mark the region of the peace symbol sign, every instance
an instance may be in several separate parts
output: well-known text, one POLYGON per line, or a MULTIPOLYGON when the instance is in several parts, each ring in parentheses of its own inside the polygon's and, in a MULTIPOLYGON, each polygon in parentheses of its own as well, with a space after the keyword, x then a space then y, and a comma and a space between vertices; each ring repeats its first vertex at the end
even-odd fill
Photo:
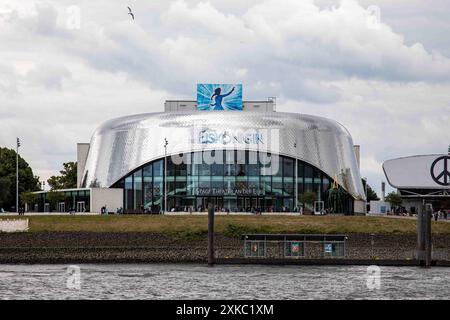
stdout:
POLYGON ((440 185, 445 186, 450 186, 450 156, 441 156, 434 160, 431 166, 430 172, 432 177, 433 181, 440 185), (440 172, 436 174, 435 172, 435 168, 436 164, 442 162, 443 164, 443 171, 440 172))

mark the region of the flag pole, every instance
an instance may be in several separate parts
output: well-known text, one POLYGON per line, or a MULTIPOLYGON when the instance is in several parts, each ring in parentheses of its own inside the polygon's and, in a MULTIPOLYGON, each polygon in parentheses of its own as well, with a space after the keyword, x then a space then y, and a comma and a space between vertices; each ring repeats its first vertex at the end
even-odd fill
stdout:
POLYGON ((16 212, 19 213, 19 206, 18 208, 19 202, 19 192, 18 188, 19 184, 18 171, 18 152, 20 144, 20 141, 18 137, 17 136, 16 147, 16 212))

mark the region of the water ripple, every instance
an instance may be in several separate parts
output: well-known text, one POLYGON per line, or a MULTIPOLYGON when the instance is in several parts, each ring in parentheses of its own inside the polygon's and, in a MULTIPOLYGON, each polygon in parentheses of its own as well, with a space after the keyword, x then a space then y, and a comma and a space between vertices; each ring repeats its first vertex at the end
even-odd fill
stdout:
POLYGON ((158 264, 144 265, 120 264, 116 265, 80 265, 81 275, 81 289, 69 289, 66 284, 69 276, 66 265, 3 265, 0 274, 0 299, 178 299, 339 299, 448 299, 450 295, 450 268, 439 268, 423 269, 415 267, 381 267, 380 289, 369 290, 367 286, 367 268, 362 266, 249 266, 217 266, 210 268, 203 265, 193 265, 158 264))

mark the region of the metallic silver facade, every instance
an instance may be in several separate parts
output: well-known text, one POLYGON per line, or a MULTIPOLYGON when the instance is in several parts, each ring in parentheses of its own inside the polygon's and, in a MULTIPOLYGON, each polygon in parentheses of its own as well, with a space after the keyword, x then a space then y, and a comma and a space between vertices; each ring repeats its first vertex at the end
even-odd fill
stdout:
MULTIPOLYGON (((337 181, 356 199, 365 199, 365 195, 351 137, 348 131, 336 121, 316 116, 290 113, 272 112, 234 112, 226 111, 200 112, 191 112, 148 113, 112 119, 102 124, 93 134, 88 157, 83 175, 83 186, 109 187, 135 169, 151 161, 165 157, 164 138, 168 140, 168 155, 208 149, 218 149, 217 145, 202 149, 192 144, 195 130, 200 127, 215 130, 268 130, 276 133, 277 141, 276 148, 270 147, 264 151, 288 156, 302 160, 320 169, 331 177, 337 177, 337 181)), ((240 146, 233 145, 233 149, 261 150, 254 146, 240 146)), ((228 149, 225 145, 221 149, 228 149)))

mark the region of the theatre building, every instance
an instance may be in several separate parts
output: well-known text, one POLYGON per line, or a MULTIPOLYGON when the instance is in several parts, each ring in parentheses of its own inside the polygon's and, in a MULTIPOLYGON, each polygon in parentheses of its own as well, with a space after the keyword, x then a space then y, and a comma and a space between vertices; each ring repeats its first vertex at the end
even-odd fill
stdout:
MULTIPOLYGON (((242 212, 260 210, 264 212, 323 211, 346 214, 363 213, 365 206, 365 197, 359 170, 359 148, 355 148, 349 132, 339 123, 331 119, 304 114, 275 112, 275 100, 259 101, 242 101, 229 109, 222 108, 228 93, 216 98, 221 94, 217 90, 207 98, 215 99, 213 106, 221 106, 219 110, 204 110, 198 101, 165 101, 165 112, 132 115, 106 121, 97 128, 88 144, 78 144, 79 188, 83 190, 108 189, 121 190, 121 201, 124 213, 156 213, 166 211, 203 211, 211 202, 218 211, 242 212)), ((107 204, 108 198, 105 194, 102 201, 107 204)), ((117 210, 115 205, 109 208, 110 212, 117 210)), ((110 194, 117 199, 117 192, 110 194)))

